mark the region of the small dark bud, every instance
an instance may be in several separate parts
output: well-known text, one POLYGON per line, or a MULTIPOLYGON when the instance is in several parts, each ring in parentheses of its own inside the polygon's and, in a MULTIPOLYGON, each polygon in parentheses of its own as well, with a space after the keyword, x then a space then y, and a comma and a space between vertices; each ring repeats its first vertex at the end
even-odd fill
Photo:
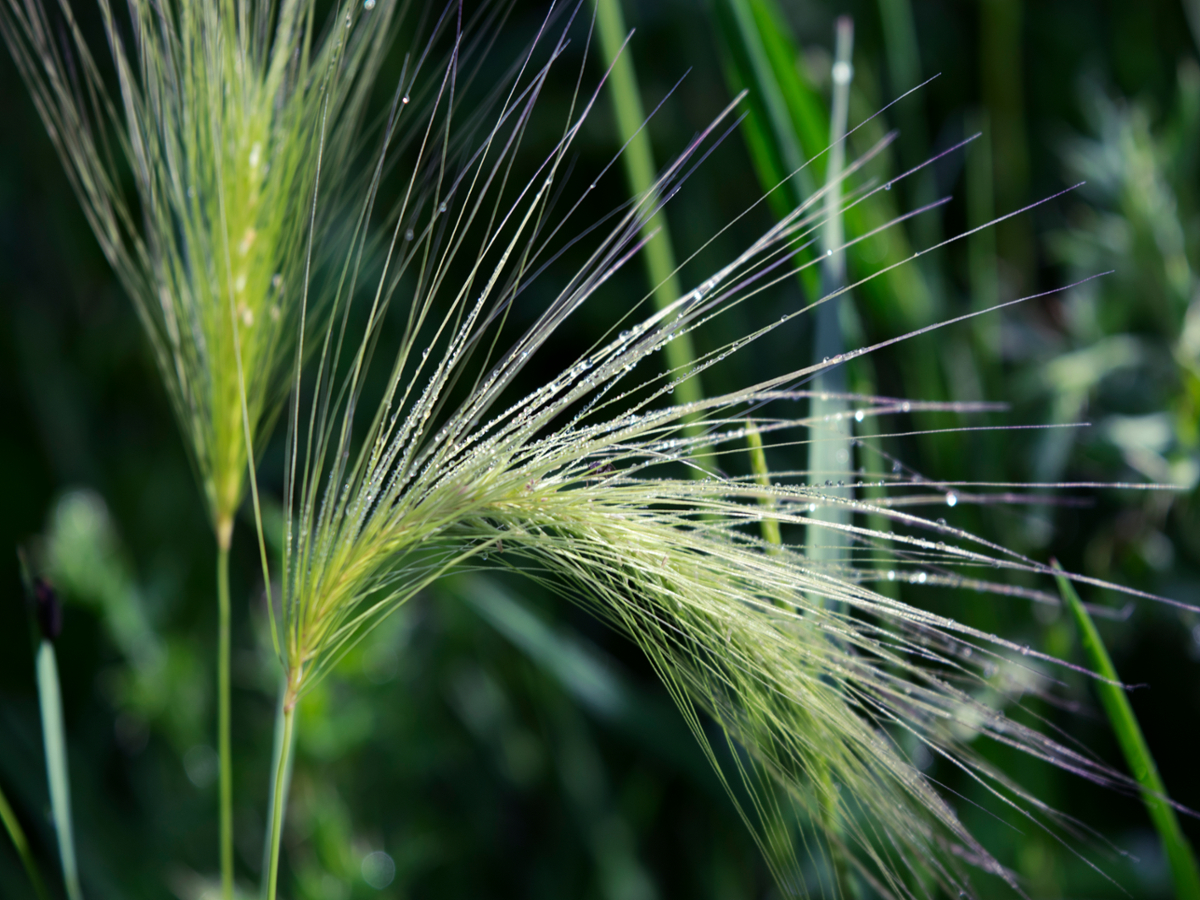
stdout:
POLYGON ((55 591, 47 581, 39 577, 34 580, 35 616, 44 639, 55 641, 62 631, 63 617, 62 607, 55 591))

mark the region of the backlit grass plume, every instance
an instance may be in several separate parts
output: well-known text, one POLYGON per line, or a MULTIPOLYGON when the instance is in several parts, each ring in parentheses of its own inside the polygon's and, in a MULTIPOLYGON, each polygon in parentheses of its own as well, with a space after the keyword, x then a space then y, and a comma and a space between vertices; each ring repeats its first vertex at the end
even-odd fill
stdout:
POLYGON ((182 0, 160 4, 135 0, 122 9, 97 1, 112 68, 98 63, 85 39, 77 10, 67 2, 45 5, 37 0, 5 0, 0 20, 4 38, 27 83, 99 243, 134 303, 151 345, 206 498, 219 549, 219 683, 223 868, 227 897, 232 888, 228 662, 229 650, 228 553, 234 517, 245 492, 247 463, 277 408, 298 337, 319 318, 301 302, 310 282, 304 249, 315 232, 328 239, 337 203, 313 204, 320 188, 336 199, 355 178, 353 165, 363 112, 380 61, 393 36, 396 3, 343 4, 322 27, 313 0, 182 0))
MULTIPOLYGON (((688 477, 697 448, 733 470, 749 433, 796 444, 923 404, 849 395, 837 421, 810 421, 790 413, 811 376, 882 346, 862 348, 719 396, 673 405, 674 386, 754 343, 808 306, 671 372, 653 374, 656 351, 794 273, 796 251, 817 240, 829 211, 818 193, 709 279, 653 314, 636 312, 540 388, 518 395, 517 377, 583 303, 608 293, 611 275, 642 248, 642 224, 662 208, 736 113, 736 101, 663 173, 654 189, 608 218, 583 265, 559 283, 549 303, 520 334, 504 330, 543 264, 577 206, 556 217, 552 203, 570 190, 566 161, 596 95, 579 94, 556 146, 529 180, 510 181, 511 165, 551 66, 561 58, 565 29, 540 69, 529 52, 477 144, 448 149, 458 59, 452 55, 427 108, 406 199, 383 218, 391 234, 357 345, 349 338, 354 284, 340 295, 339 326, 322 339, 315 376, 296 379, 290 415, 281 590, 270 606, 286 683, 274 788, 268 896, 276 890, 289 749, 299 700, 370 627, 447 572, 482 566, 513 570, 592 611, 643 649, 741 810, 781 884, 802 895, 840 896, 861 880, 883 896, 972 895, 971 868, 1016 882, 972 835, 904 748, 920 747, 986 786, 998 803, 1053 831, 1069 824, 978 755, 972 742, 980 734, 1104 783, 1127 783, 1094 760, 1004 715, 1003 708, 1022 689, 995 675, 1039 654, 875 592, 876 579, 1007 592, 983 575, 998 566, 1038 573, 1051 570, 942 522, 916 517, 906 507, 977 500, 970 485, 931 485, 899 474, 885 484, 900 495, 865 503, 854 467, 819 474, 830 490, 812 484, 808 472, 688 477), (372 354, 390 306, 399 306, 404 334, 385 379, 368 381, 372 354), (825 530, 838 552, 813 556, 786 542, 808 528, 825 530), (782 545, 757 536, 764 518, 782 527, 782 545), (901 534, 866 527, 867 515, 884 519, 901 534), (897 567, 882 573, 875 564, 884 549, 897 567), (689 437, 684 424, 696 419, 703 430, 689 437), (426 202, 409 202, 423 184, 426 202), (836 505, 845 516, 818 515, 836 505)), ((861 181, 862 159, 846 166, 840 207, 859 203, 884 186, 861 181)), ((876 452, 855 440, 855 453, 876 452)))

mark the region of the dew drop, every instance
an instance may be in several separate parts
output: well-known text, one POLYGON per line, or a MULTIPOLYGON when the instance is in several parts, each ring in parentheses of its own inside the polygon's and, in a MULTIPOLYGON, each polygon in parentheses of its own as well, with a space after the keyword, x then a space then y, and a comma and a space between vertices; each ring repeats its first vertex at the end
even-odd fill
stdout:
POLYGON ((955 492, 951 491, 946 493, 945 500, 946 504, 950 507, 954 507, 958 502, 958 498, 955 492))
POLYGON ((895 581, 896 575, 895 570, 889 570, 887 574, 887 579, 890 581, 895 581))
POLYGON ((857 410, 854 415, 855 422, 862 422, 864 419, 864 414, 863 410, 857 410))
POLYGON ((833 252, 832 249, 827 249, 825 256, 827 257, 831 257, 833 252))
POLYGON ((410 228, 406 230, 404 237, 406 241, 412 241, 414 238, 414 229, 410 228))
POLYGON ((403 96, 401 102, 405 105, 409 104, 410 100, 410 97, 406 94, 407 95, 403 96))
POLYGON ((445 213, 447 210, 447 203, 443 202, 439 204, 438 211, 440 213, 445 213))
POLYGON ((938 518, 935 523, 941 526, 946 526, 948 521, 944 518, 938 518))
POLYGON ((481 559, 485 561, 489 558, 487 553, 482 553, 481 555, 481 559))
POLYGON ((917 582, 921 584, 926 583, 927 578, 927 574, 924 572, 919 572, 917 578, 917 582))
POLYGON ((365 10, 369 11, 373 10, 376 4, 376 0, 363 0, 363 6, 365 10))
POLYGON ((1023 645, 1020 650, 1022 656, 1028 656, 1030 652, 1030 647, 1027 645, 1023 645))
POLYGON ((892 473, 901 473, 901 465, 898 461, 894 461, 891 468, 892 473))
POLYGON ((892 182, 888 181, 884 186, 885 191, 890 191, 892 186, 892 182))

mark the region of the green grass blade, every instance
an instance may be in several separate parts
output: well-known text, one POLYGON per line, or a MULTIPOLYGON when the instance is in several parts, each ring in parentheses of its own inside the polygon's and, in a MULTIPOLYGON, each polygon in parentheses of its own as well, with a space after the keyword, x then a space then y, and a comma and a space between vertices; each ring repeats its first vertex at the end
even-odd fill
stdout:
POLYGON ((65 735, 56 657, 52 643, 48 640, 42 640, 37 652, 36 669, 45 752, 53 818, 59 846, 64 880, 69 900, 82 900, 73 836, 65 735))
MULTIPOLYGON (((761 435, 755 425, 748 421, 745 427, 752 472, 757 483, 763 487, 770 487, 770 475, 765 456, 761 435)), ((778 548, 783 543, 778 519, 770 515, 765 515, 760 524, 763 539, 773 546, 778 548)), ((760 505, 770 513, 775 512, 776 502, 768 496, 760 498, 760 505)))
MULTIPOLYGON (((825 173, 830 121, 826 103, 807 75, 787 22, 776 0, 716 0, 713 9, 723 51, 726 81, 731 94, 748 88, 747 115, 741 127, 761 186, 769 192, 795 168, 787 160, 811 160, 807 168, 768 196, 772 211, 779 217, 787 213, 819 184, 825 173)), ((900 266, 864 284, 858 301, 864 321, 882 331, 919 328, 939 319, 941 303, 918 266, 900 266)), ((872 237, 849 252, 849 269, 858 277, 886 268, 912 256, 913 249, 903 228, 889 228, 886 239, 872 237)), ((903 356, 899 362, 905 393, 934 401, 949 396, 938 363, 929 356, 903 356)), ((895 218, 894 193, 844 211, 844 230, 851 235, 867 234, 895 218)), ((950 443, 935 434, 920 440, 938 470, 952 471, 955 455, 950 443)), ((820 289, 815 267, 807 268, 801 281, 807 296, 817 297, 820 289)), ((935 427, 923 413, 914 417, 920 427, 935 427)), ((811 255, 799 254, 797 264, 810 261, 811 255)))
POLYGON ((1079 632, 1080 641, 1092 668, 1106 681, 1096 681, 1095 687, 1133 776, 1142 788, 1143 801, 1161 839, 1170 866, 1178 900, 1200 900, 1200 874, 1191 846, 1181 830, 1176 813, 1168 798, 1165 788, 1131 705, 1119 681, 1118 675, 1095 625, 1072 585, 1065 575, 1057 576, 1060 592, 1071 612, 1079 632))
POLYGON ((894 93, 906 90, 919 82, 921 73, 916 29, 910 0, 879 0, 880 17, 884 28, 885 50, 891 86, 894 93))
MULTIPOLYGON (((821 296, 829 296, 846 284, 845 230, 841 208, 842 186, 852 73, 853 23, 847 16, 837 21, 828 153, 824 199, 825 220, 822 232, 825 253, 822 263, 821 296)), ((811 483, 838 481, 853 470, 849 435, 845 435, 847 402, 844 397, 847 387, 845 366, 838 366, 820 373, 813 383, 814 396, 810 406, 816 439, 810 443, 808 468, 811 483), (846 439, 837 439, 840 432, 846 439)), ((840 356, 846 346, 838 314, 852 302, 848 293, 834 301, 823 303, 815 312, 814 361, 840 356)), ((837 532, 823 526, 809 526, 807 552, 811 559, 837 560, 842 556, 844 541, 837 532)), ((844 525, 850 520, 845 507, 830 504, 817 511, 816 516, 827 522, 844 525)), ((846 500, 853 492, 837 490, 846 500)))
POLYGON ((49 896, 39 872, 23 830, 2 789, 0 789, 0 817, 19 856, 39 900, 49 900, 49 896))
MULTIPOLYGON (((611 67, 608 82, 616 114, 619 138, 625 145, 622 161, 631 190, 636 197, 648 196, 656 189, 656 171, 633 61, 627 49, 623 51, 627 33, 619 0, 596 0, 597 24, 600 45, 605 61, 611 67)), ((649 279, 653 287, 656 307, 661 311, 682 295, 668 223, 664 212, 660 210, 643 224, 641 232, 647 243, 643 251, 649 279)), ((667 367, 673 370, 685 371, 694 365, 696 357, 690 335, 682 334, 667 342, 663 350, 667 367)), ((697 402, 704 397, 699 376, 694 376, 676 386, 675 402, 682 404, 697 402)), ((699 432, 690 420, 685 433, 693 435, 699 432)))
MULTIPOLYGON (((781 219, 815 191, 815 180, 825 167, 824 159, 816 159, 811 166, 801 168, 811 147, 823 148, 829 125, 823 103, 816 94, 804 90, 798 79, 789 83, 778 75, 781 65, 794 70, 794 54, 789 65, 785 61, 792 51, 783 33, 774 28, 760 29, 755 17, 764 11, 752 8, 746 0, 719 0, 714 8, 722 43, 726 81, 732 95, 748 89, 742 129, 761 188, 769 192, 767 201, 776 217, 781 219), (787 178, 778 191, 773 189, 787 178)), ((803 267, 799 278, 806 296, 815 297, 820 289, 818 273, 811 267, 803 267)), ((801 266, 812 259, 810 251, 801 250, 796 260, 801 266)))

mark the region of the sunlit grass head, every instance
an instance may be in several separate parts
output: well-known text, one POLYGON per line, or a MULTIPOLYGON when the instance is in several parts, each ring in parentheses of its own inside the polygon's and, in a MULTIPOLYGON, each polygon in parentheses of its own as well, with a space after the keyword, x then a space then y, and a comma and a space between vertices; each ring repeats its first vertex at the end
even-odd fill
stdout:
POLYGON ((229 0, 132 4, 120 9, 98 0, 112 65, 94 57, 70 4, 50 8, 37 2, 5 4, 0 25, 104 252, 134 301, 195 464, 214 524, 225 543, 244 490, 249 445, 258 441, 278 404, 298 335, 318 317, 304 311, 308 279, 305 248, 313 232, 328 233, 331 219, 314 217, 313 199, 323 190, 334 196, 357 179, 353 159, 364 109, 377 68, 394 32, 396 4, 392 0, 335 7, 328 23, 318 22, 312 0, 286 0, 279 4, 229 0))
MULTIPOLYGON (((972 895, 970 870, 1016 881, 970 833, 912 755, 914 746, 980 782, 998 804, 1055 833, 1067 822, 985 760, 973 742, 981 735, 1106 784, 1121 780, 1102 765, 1004 713, 1007 705, 1044 683, 1029 649, 872 590, 878 580, 1006 593, 990 576, 995 567, 1046 575, 1048 568, 907 507, 969 503, 977 487, 926 483, 901 473, 874 485, 886 495, 868 502, 857 469, 822 474, 831 488, 810 486, 807 471, 735 477, 749 430, 777 448, 805 443, 864 420, 908 413, 924 404, 853 394, 837 422, 794 415, 809 378, 883 346, 867 347, 690 404, 672 404, 673 386, 755 343, 815 303, 705 354, 685 370, 654 374, 658 350, 792 275, 828 215, 819 193, 668 308, 647 315, 637 297, 619 299, 631 314, 540 387, 518 394, 520 373, 585 302, 612 295, 612 275, 641 249, 641 224, 667 202, 738 110, 736 101, 667 168, 657 184, 587 235, 591 248, 584 265, 557 281, 550 302, 521 333, 507 334, 505 324, 532 278, 554 279, 540 270, 573 227, 574 206, 555 199, 604 189, 603 180, 572 190, 565 162, 598 88, 581 88, 556 145, 529 180, 506 181, 544 80, 560 59, 563 39, 546 29, 505 87, 488 127, 447 166, 454 54, 428 104, 406 198, 382 220, 389 237, 376 287, 365 291, 366 323, 357 347, 341 327, 322 344, 316 375, 293 383, 280 598, 272 606, 278 650, 286 671, 285 714, 371 626, 446 573, 479 567, 513 571, 590 610, 643 649, 736 801, 780 883, 802 895, 836 891, 840 859, 883 896, 972 895), (359 420, 369 364, 389 306, 398 308, 404 325, 400 346, 363 428, 359 420), (811 527, 837 534, 838 553, 822 557, 758 536, 764 518, 790 538, 811 527), (703 478, 688 477, 697 449, 714 462, 703 478), (848 513, 832 522, 813 514, 834 505, 848 513), (684 429, 698 417, 699 435, 684 429)), ((847 168, 843 204, 858 203, 884 187, 861 177, 871 153, 847 168)), ((338 320, 348 322, 353 289, 345 291, 338 320)), ((880 452, 876 444, 858 439, 856 452, 880 452)), ((941 404, 938 409, 970 413, 969 405, 941 404)))

